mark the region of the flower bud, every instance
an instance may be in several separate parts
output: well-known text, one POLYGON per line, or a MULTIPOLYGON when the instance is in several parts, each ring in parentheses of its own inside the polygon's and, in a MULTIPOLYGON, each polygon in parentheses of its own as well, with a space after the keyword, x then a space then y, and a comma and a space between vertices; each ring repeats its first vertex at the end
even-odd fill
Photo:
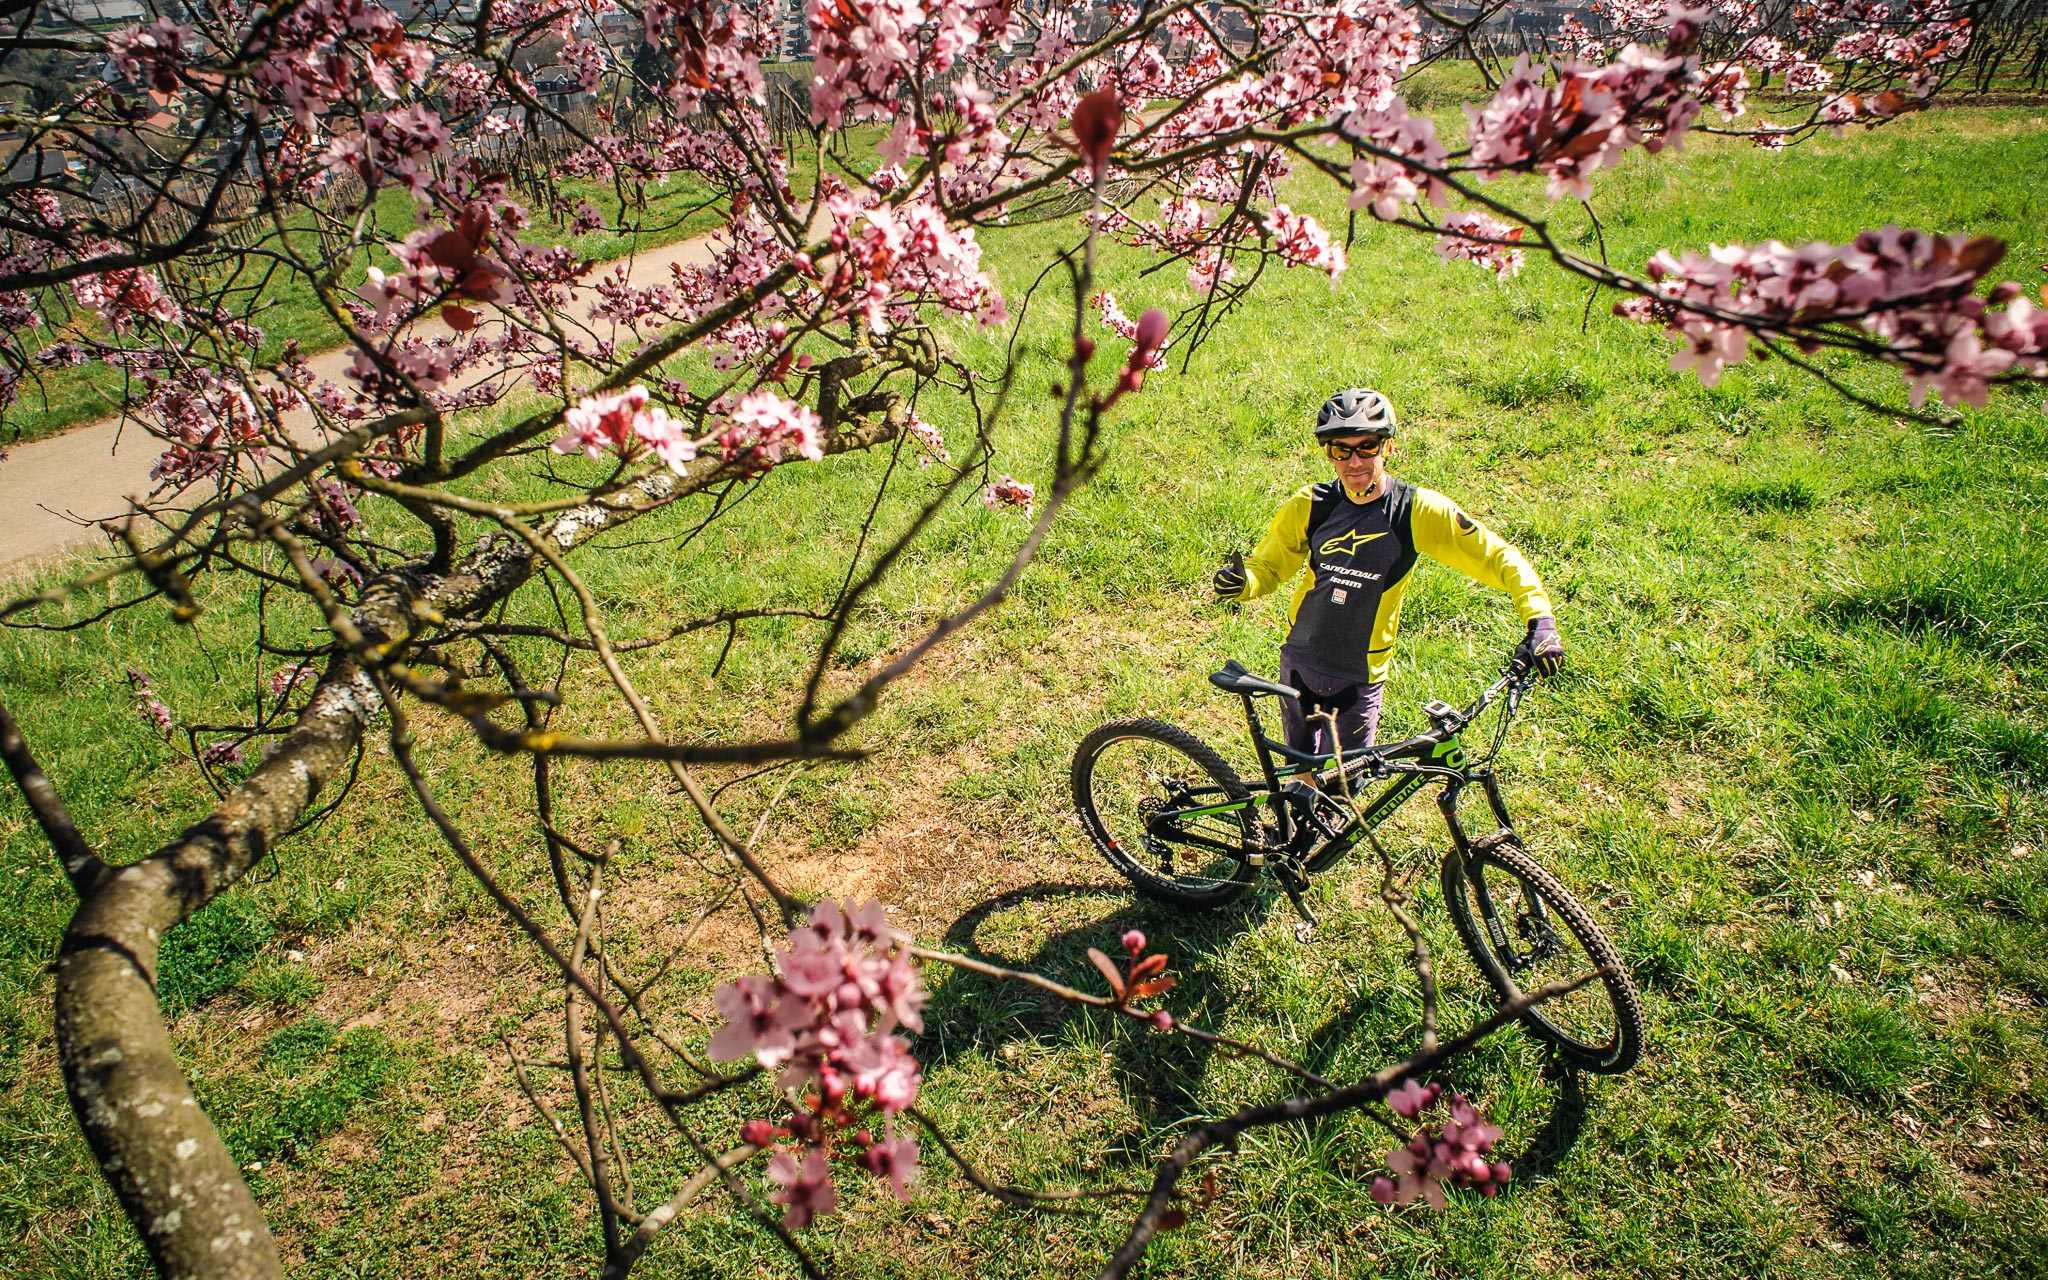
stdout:
POLYGON ((1115 88, 1104 87, 1082 98, 1075 108, 1071 122, 1078 151, 1092 170, 1098 173, 1103 169, 1116 140, 1124 115, 1123 107, 1115 88))
POLYGON ((796 362, 796 367, 800 369, 809 369, 813 363, 813 355, 807 351, 798 355, 796 362))
POLYGON ((1168 333, 1169 321, 1165 312, 1157 308, 1149 308, 1140 316, 1136 328, 1136 341, 1139 349, 1149 353, 1158 350, 1164 343, 1168 333))
POLYGON ((1385 1177, 1376 1177, 1373 1182, 1370 1189, 1371 1196, 1378 1203, 1384 1205, 1392 1204, 1396 1194, 1395 1187, 1392 1181, 1385 1177))
POLYGON ((1140 931, 1134 929, 1126 932, 1122 937, 1121 944, 1128 954, 1135 956, 1144 951, 1147 941, 1146 936, 1140 931))
POLYGON ((1493 1163, 1490 1170, 1493 1182, 1504 1183, 1510 1180, 1512 1173, 1511 1167, 1508 1162, 1502 1161, 1493 1163))
POLYGON ((1074 351, 1077 361, 1084 362, 1092 357, 1096 345, 1092 339, 1084 335, 1075 340, 1074 351))
POLYGON ((766 1120, 754 1119, 743 1124, 740 1131, 740 1141, 745 1144, 764 1148, 771 1143, 775 1135, 774 1128, 766 1120))
POLYGON ((1155 1012, 1150 1019, 1151 1026, 1156 1030, 1163 1032, 1171 1030, 1173 1026, 1173 1017, 1168 1011, 1162 1009, 1155 1012))

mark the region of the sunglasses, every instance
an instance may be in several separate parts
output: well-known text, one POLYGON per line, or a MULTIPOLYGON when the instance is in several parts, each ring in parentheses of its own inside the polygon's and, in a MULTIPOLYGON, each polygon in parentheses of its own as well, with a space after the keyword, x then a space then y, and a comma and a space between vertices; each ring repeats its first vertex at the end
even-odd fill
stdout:
POLYGON ((1355 445, 1349 445, 1333 442, 1326 444, 1326 454, 1333 462, 1344 462, 1356 457, 1377 457, 1384 451, 1391 439, 1389 435, 1374 435, 1355 445))

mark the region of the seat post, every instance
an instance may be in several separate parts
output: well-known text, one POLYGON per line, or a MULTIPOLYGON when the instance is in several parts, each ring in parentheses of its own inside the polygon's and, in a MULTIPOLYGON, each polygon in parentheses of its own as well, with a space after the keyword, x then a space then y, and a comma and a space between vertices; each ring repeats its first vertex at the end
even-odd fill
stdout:
POLYGON ((1241 697, 1244 703, 1252 741, 1258 756, 1266 786, 1269 792, 1277 792, 1279 784, 1271 753, 1265 745, 1267 740, 1255 706, 1253 694, 1243 693, 1241 697))

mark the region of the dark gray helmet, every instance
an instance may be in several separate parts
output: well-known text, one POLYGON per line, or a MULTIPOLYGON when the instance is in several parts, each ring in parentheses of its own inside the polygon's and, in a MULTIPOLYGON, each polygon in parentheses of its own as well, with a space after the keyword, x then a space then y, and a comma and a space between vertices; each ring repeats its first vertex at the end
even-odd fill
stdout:
POLYGON ((1373 433, 1391 435, 1396 431, 1395 413, 1390 401, 1375 389, 1354 388, 1339 392, 1324 403, 1318 416, 1316 431, 1317 441, 1323 442, 1347 436, 1373 433))

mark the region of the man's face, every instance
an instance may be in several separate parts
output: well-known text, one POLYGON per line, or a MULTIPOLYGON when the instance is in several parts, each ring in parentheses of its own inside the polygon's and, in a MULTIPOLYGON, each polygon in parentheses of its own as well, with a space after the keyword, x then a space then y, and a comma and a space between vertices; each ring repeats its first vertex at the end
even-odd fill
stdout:
POLYGON ((1388 436, 1377 434, 1362 434, 1340 438, 1328 443, 1324 449, 1341 482, 1354 493, 1368 492, 1379 482, 1387 459, 1393 451, 1393 440, 1388 436))

